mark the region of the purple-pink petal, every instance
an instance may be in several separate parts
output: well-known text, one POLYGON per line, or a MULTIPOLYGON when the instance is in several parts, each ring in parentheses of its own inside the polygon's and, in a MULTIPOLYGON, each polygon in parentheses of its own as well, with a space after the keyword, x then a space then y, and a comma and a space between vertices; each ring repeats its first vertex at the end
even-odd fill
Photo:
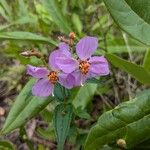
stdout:
POLYGON ((59 57, 56 58, 56 63, 60 69, 61 70, 65 73, 70 73, 74 71, 78 66, 78 64, 77 60, 74 59, 69 57, 63 56, 59 57))
POLYGON ((107 61, 105 57, 101 56, 93 56, 95 57, 91 57, 89 61, 90 62, 90 66, 88 74, 90 75, 88 76, 94 77, 95 76, 99 76, 108 75, 110 71, 109 70, 109 66, 107 61))
POLYGON ((72 74, 68 74, 62 73, 59 75, 59 83, 65 87, 69 89, 73 88, 75 84, 75 78, 72 74))
POLYGON ((75 86, 80 86, 85 83, 85 82, 87 78, 87 76, 82 74, 79 70, 77 70, 71 73, 74 77, 75 79, 75 86))
POLYGON ((93 37, 88 36, 83 38, 77 43, 76 47, 76 51, 78 56, 81 60, 84 60, 90 57, 97 48, 98 46, 98 39, 94 37, 93 37))
POLYGON ((56 63, 56 57, 60 55, 60 51, 58 50, 54 50, 56 51, 51 52, 49 56, 49 66, 54 70, 58 70, 59 69, 56 63))
POLYGON ((60 51, 65 55, 69 57, 71 57, 71 55, 69 45, 63 42, 59 43, 59 47, 58 45, 60 51))
POLYGON ((64 55, 60 50, 56 50, 52 52, 49 57, 49 66, 54 70, 59 70, 59 68, 56 62, 56 58, 61 56, 65 56, 64 55))
POLYGON ((71 54, 69 50, 69 45, 65 44, 67 43, 61 42, 58 47, 59 47, 59 49, 52 52, 49 56, 49 66, 54 70, 59 70, 59 68, 56 62, 56 58, 58 57, 62 57, 65 56, 71 58, 71 54))
POLYGON ((47 68, 43 67, 36 67, 31 65, 27 65, 27 74, 28 74, 36 78, 43 78, 47 76, 48 75, 48 71, 47 68))
POLYGON ((34 96, 43 97, 47 97, 52 94, 53 90, 53 86, 49 81, 49 80, 45 78, 46 79, 40 79, 33 85, 32 89, 32 93, 34 96))

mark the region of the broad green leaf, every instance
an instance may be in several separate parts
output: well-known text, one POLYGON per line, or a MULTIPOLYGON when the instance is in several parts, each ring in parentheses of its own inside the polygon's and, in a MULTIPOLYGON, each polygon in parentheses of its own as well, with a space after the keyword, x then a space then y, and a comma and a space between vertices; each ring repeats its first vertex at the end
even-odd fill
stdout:
POLYGON ((0 142, 0 149, 3 150, 15 150, 15 148, 13 144, 8 141, 4 140, 3 140, 1 141, 0 142))
POLYGON ((145 71, 144 67, 140 66, 125 60, 118 57, 118 56, 111 54, 106 54, 107 59, 116 67, 117 67, 128 73, 136 79, 142 83, 147 84, 149 84, 150 82, 150 74, 146 69, 145 71))
POLYGON ((116 140, 121 139, 125 140, 127 148, 131 148, 149 138, 150 138, 150 90, 146 90, 138 95, 137 96, 136 98, 131 100, 127 102, 122 103, 112 110, 104 113, 100 117, 98 121, 95 126, 92 127, 88 135, 85 145, 85 150, 97 149, 107 144, 112 143, 116 144, 116 140))
POLYGON ((150 72, 150 49, 148 49, 145 55, 144 60, 143 67, 150 72))
POLYGON ((64 16, 63 16, 60 7, 59 9, 59 5, 57 1, 55 0, 43 0, 41 1, 47 10, 49 14, 52 18, 53 20, 56 24, 64 33, 68 34, 71 30, 70 26, 68 22, 64 16))
POLYGON ((133 37, 138 40, 148 45, 150 45, 150 16, 149 18, 150 7, 147 7, 150 5, 150 1, 148 0, 109 0, 104 0, 104 2, 110 13, 115 21, 122 29, 128 33, 133 37))
POLYGON ((73 107, 71 104, 59 104, 61 105, 57 105, 54 112, 54 125, 56 133, 57 141, 58 141, 58 145, 57 149, 59 150, 63 150, 63 147, 69 131, 70 127, 71 119, 72 119, 73 107))
POLYGON ((43 42, 49 44, 57 45, 57 43, 51 39, 49 38, 44 37, 40 35, 35 34, 30 32, 16 31, 12 32, 0 32, 0 40, 24 40, 38 42, 43 42))
POLYGON ((5 134, 10 132, 19 127, 25 123, 31 118, 38 114, 41 111, 51 102, 53 98, 51 97, 43 98, 32 96, 32 92, 31 94, 33 84, 35 83, 35 79, 31 79, 26 85, 21 92, 14 103, 9 113, 2 130, 2 134, 5 134))
POLYGON ((16 100, 14 105, 13 105, 9 114, 7 117, 7 119, 3 127, 3 129, 7 128, 11 123, 12 121, 13 123, 13 119, 14 121, 18 113, 19 112, 21 111, 26 103, 28 103, 29 100, 33 98, 33 97, 31 93, 31 88, 32 86, 35 82, 35 80, 33 79, 29 80, 28 82, 21 92, 18 96, 16 100))
POLYGON ((143 0, 145 1, 141 0, 136 1, 134 0, 125 0, 128 5, 132 8, 132 11, 133 9, 135 13, 139 16, 146 22, 150 24, 150 8, 146 6, 150 6, 150 1, 148 0, 143 0))
POLYGON ((72 100, 72 104, 73 104, 75 108, 81 107, 81 109, 85 109, 85 108, 89 103, 92 99, 92 98, 94 95, 97 88, 97 84, 89 83, 85 83, 87 84, 83 84, 85 85, 79 88, 74 88, 71 93, 71 97, 70 99, 72 100))

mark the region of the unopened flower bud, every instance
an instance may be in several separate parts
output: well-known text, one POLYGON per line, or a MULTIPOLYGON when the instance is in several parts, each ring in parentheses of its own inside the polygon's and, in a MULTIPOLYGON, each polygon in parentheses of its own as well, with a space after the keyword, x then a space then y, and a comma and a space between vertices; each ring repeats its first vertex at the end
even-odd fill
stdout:
POLYGON ((121 147, 122 148, 126 148, 126 141, 123 139, 118 139, 117 141, 117 145, 121 147))
POLYGON ((30 50, 32 51, 25 51, 19 54, 26 57, 29 57, 34 56, 38 58, 42 58, 43 56, 40 52, 35 50, 30 50))
POLYGON ((75 39, 76 35, 74 32, 70 32, 69 34, 69 38, 74 39, 75 39))

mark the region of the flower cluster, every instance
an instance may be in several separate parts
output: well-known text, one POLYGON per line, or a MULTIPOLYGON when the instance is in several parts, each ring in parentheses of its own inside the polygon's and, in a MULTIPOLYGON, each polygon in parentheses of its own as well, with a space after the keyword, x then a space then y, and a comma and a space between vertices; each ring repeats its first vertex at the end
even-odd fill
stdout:
POLYGON ((109 75, 109 68, 107 60, 102 56, 92 56, 92 55, 96 50, 98 46, 98 39, 94 37, 86 36, 79 41, 76 46, 76 55, 73 57, 70 51, 70 49, 69 45, 63 42, 59 43, 58 49, 52 52, 49 57, 49 65, 51 69, 49 70, 48 68, 44 67, 36 67, 29 65, 27 67, 27 74, 28 74, 38 79, 36 83, 34 85, 32 89, 32 91, 33 95, 41 97, 46 97, 52 94, 53 92, 54 86, 56 82, 58 82, 63 86, 69 89, 70 89, 76 86, 80 86, 84 84, 87 79, 99 76, 109 75))

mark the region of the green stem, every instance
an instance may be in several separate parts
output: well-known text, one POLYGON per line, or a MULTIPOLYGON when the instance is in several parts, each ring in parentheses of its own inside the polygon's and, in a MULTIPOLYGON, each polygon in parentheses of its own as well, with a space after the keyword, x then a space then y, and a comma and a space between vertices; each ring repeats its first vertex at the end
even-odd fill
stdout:
POLYGON ((60 142, 58 142, 57 150, 64 150, 64 143, 60 142))

